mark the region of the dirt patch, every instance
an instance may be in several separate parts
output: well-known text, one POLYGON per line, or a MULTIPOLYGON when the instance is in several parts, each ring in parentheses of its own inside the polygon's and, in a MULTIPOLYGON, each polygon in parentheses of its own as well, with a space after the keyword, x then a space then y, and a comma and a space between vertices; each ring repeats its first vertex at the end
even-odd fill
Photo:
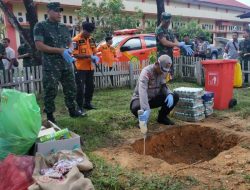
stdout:
POLYGON ((146 155, 143 155, 143 142, 142 135, 138 129, 131 129, 122 135, 127 141, 115 147, 106 148, 95 151, 95 154, 103 158, 111 164, 117 164, 127 170, 140 172, 146 175, 150 175, 155 174, 164 176, 168 175, 179 178, 191 176, 199 181, 199 184, 191 189, 218 189, 243 190, 250 189, 250 183, 244 178, 250 174, 250 134, 240 131, 235 131, 226 127, 222 127, 215 123, 208 125, 199 123, 199 125, 189 124, 181 126, 167 127, 163 125, 152 125, 149 129, 149 134, 146 141, 146 155))
MULTIPOLYGON (((221 152, 229 149, 237 145, 239 138, 237 135, 227 134, 218 129, 214 129, 207 127, 194 126, 190 125, 191 126, 186 126, 176 127, 151 136, 146 139, 146 151, 146 155, 150 155, 153 157, 158 158, 164 160, 170 164, 175 164, 180 163, 191 164, 199 162, 199 163, 210 160, 217 156, 221 152)), ((140 139, 135 141, 132 145, 136 153, 143 154, 144 150, 144 140, 140 139)))

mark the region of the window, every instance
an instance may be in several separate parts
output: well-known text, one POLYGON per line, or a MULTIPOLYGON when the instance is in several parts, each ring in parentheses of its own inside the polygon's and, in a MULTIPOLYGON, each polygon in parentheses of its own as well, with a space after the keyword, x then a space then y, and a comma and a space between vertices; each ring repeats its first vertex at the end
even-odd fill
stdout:
POLYGON ((121 50, 122 52, 127 51, 138 50, 142 48, 141 41, 139 38, 134 38, 130 39, 124 44, 123 45, 121 48, 121 50))
POLYGON ((232 26, 228 26, 228 30, 231 31, 236 30, 237 31, 241 31, 242 29, 242 27, 240 26, 234 26, 230 25, 232 26))
POLYGON ((72 16, 69 16, 69 23, 72 24, 73 22, 73 20, 72 16))
POLYGON ((226 30, 226 26, 224 25, 219 25, 218 29, 223 31, 226 30))
POLYGON ((63 15, 63 23, 67 23, 67 19, 66 15, 63 15))
POLYGON ((145 36, 144 38, 146 45, 147 48, 156 47, 156 38, 152 36, 145 36))
POLYGON ((202 29, 209 30, 213 30, 213 24, 202 24, 202 29))
POLYGON ((48 16, 47 14, 44 14, 44 18, 45 20, 49 17, 48 16))

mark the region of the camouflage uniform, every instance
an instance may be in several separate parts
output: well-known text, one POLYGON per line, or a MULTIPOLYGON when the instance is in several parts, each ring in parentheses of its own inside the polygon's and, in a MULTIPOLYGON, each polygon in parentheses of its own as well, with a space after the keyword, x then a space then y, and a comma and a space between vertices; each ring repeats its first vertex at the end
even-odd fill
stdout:
POLYGON ((173 48, 171 47, 167 47, 161 44, 158 38, 160 38, 165 37, 168 41, 175 42, 175 36, 173 32, 169 29, 167 29, 163 28, 161 25, 157 27, 155 32, 156 36, 157 47, 157 51, 158 57, 164 54, 166 54, 170 56, 173 61, 173 48))
MULTIPOLYGON (((240 54, 241 63, 244 67, 244 70, 248 70, 249 69, 248 67, 248 63, 250 60, 250 55, 243 56, 245 55, 243 54, 250 53, 250 39, 245 39, 243 40, 239 43, 239 49, 241 53, 240 54)), ((243 81, 247 83, 249 82, 248 79, 248 74, 245 74, 245 81, 243 81)))
POLYGON ((29 67, 34 66, 36 65, 33 58, 31 57, 32 51, 30 47, 26 44, 21 44, 23 45, 20 45, 18 49, 18 53, 19 55, 23 55, 29 53, 30 55, 30 57, 27 57, 23 58, 23 67, 29 67))
MULTIPOLYGON (((63 59, 62 55, 58 54, 51 54, 42 52, 43 76, 44 99, 45 109, 45 113, 53 113, 55 110, 54 100, 57 94, 58 82, 60 81, 63 87, 63 91, 65 96, 65 103, 69 110, 75 110, 75 104, 74 102, 76 94, 76 88, 73 70, 73 67, 63 59)), ((55 22, 51 22, 48 18, 46 21, 42 21, 36 24, 34 28, 34 41, 41 41, 45 44, 52 47, 62 48, 66 48, 71 43, 71 39, 69 31, 65 25, 60 23, 55 22)))

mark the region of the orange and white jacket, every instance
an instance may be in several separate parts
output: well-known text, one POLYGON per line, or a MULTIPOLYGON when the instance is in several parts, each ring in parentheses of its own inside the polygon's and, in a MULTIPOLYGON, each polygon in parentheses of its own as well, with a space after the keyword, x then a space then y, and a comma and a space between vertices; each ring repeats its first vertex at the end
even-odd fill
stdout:
MULTIPOLYGON (((72 41, 76 43, 76 45, 73 52, 73 55, 92 55, 96 53, 97 51, 95 42, 93 38, 91 37, 87 38, 87 39, 83 37, 82 32, 74 37, 72 41)), ((91 62, 91 59, 89 58, 77 58, 76 61, 76 66, 77 70, 94 70, 94 66, 91 62)))
POLYGON ((105 44, 99 46, 99 49, 98 47, 97 51, 102 53, 102 63, 107 66, 110 67, 112 67, 114 62, 115 62, 116 55, 115 48, 111 47, 113 46, 108 46, 105 42, 105 44))

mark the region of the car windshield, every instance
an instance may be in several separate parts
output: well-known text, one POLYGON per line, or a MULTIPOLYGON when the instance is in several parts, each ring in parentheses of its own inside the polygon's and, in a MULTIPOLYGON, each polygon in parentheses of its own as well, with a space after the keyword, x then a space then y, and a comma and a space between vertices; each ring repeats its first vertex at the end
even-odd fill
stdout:
POLYGON ((115 47, 117 47, 121 41, 126 37, 124 36, 114 36, 112 40, 113 40, 112 46, 115 47))
MULTIPOLYGON (((123 39, 125 39, 126 36, 114 36, 112 39, 113 41, 112 45, 115 49, 123 39)), ((99 46, 105 43, 105 40, 101 41, 98 45, 99 46)))

